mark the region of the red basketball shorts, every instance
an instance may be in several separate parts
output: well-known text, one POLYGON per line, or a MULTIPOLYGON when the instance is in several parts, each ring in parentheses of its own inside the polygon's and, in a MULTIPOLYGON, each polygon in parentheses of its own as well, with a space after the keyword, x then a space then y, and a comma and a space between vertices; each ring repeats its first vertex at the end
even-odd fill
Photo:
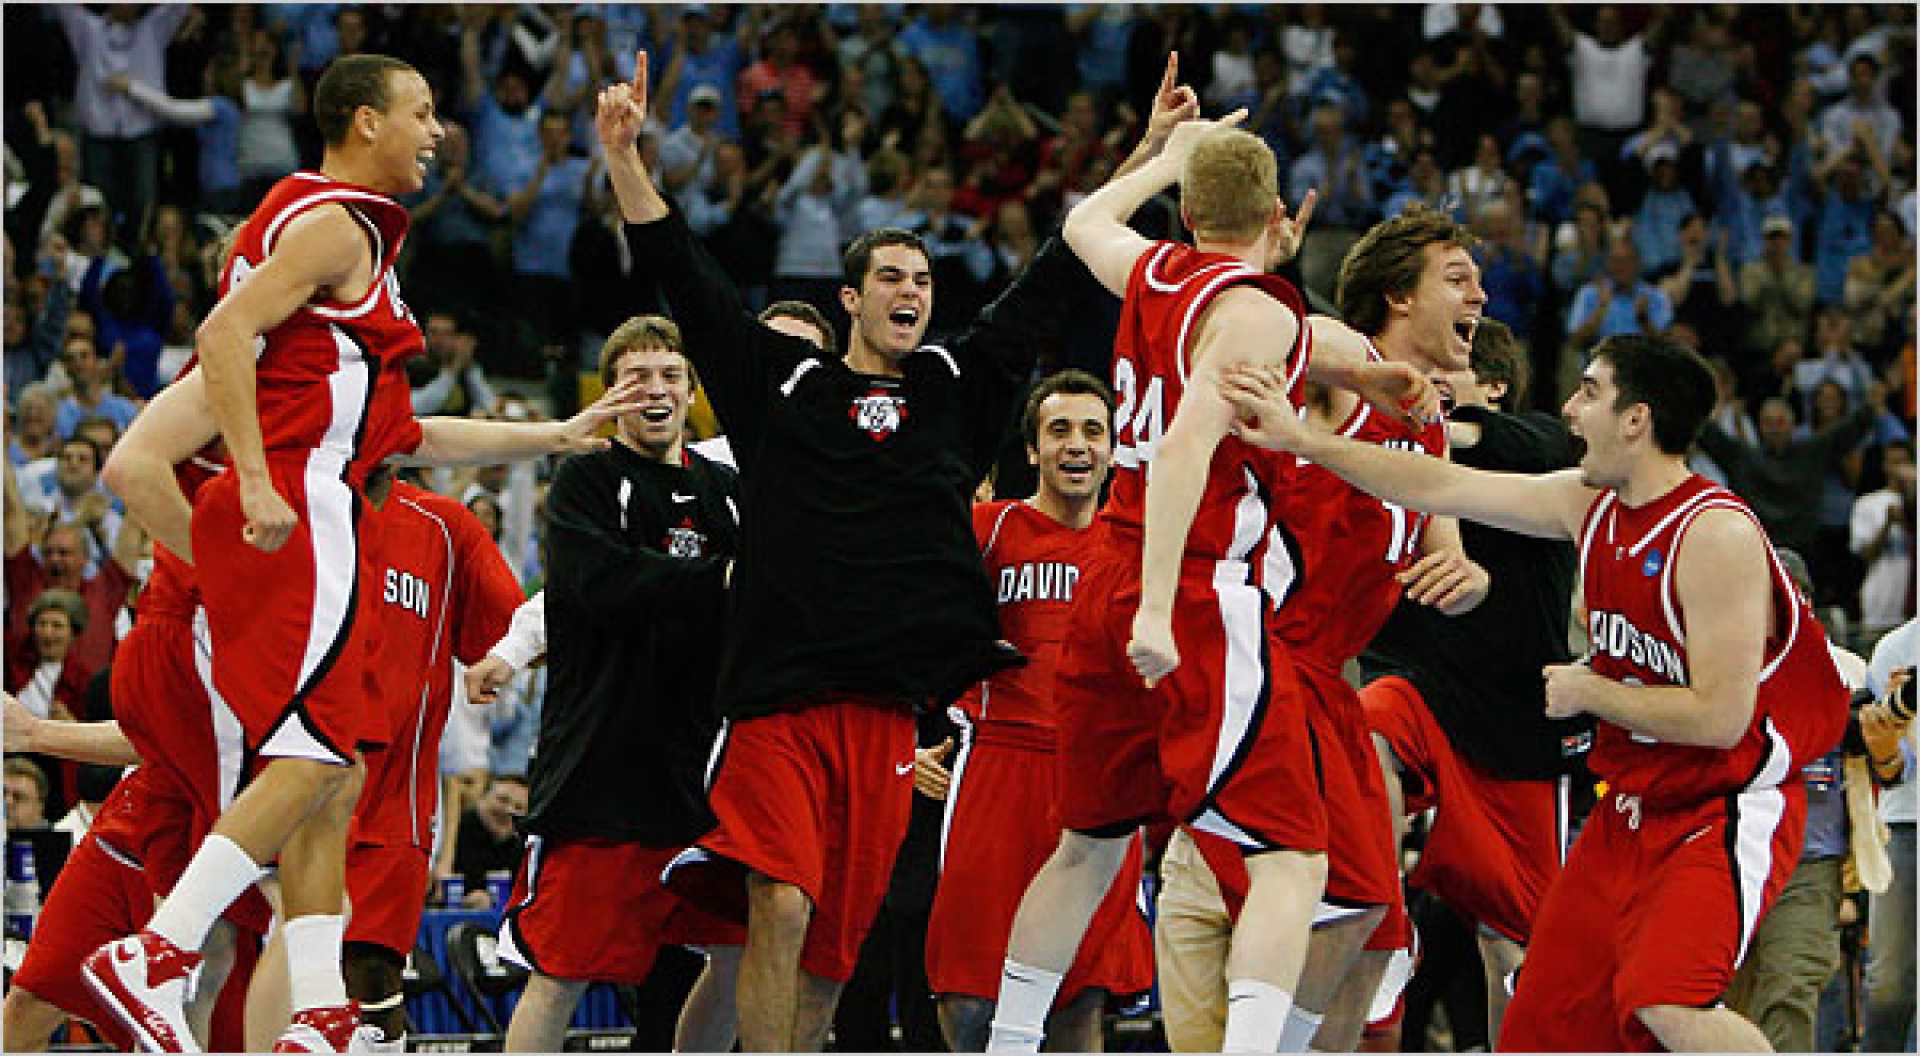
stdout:
POLYGON ((376 597, 371 563, 360 544, 358 526, 363 498, 342 480, 342 463, 319 451, 306 458, 271 461, 272 483, 300 518, 290 538, 276 552, 265 553, 246 542, 236 474, 222 474, 201 487, 191 520, 196 566, 215 656, 214 686, 241 721, 249 748, 261 758, 295 757, 348 765, 360 746, 385 744, 389 736, 385 711, 368 681, 368 638, 373 622, 365 613, 376 597))
POLYGON ((1788 881, 1804 841, 1805 790, 1797 772, 1783 786, 1749 791, 1689 806, 1646 810, 1636 797, 1615 793, 1595 805, 1561 874, 1546 894, 1534 923, 1531 944, 1497 1042, 1504 1051, 1657 1051, 1660 1046, 1634 1013, 1655 1004, 1704 1008, 1722 997, 1758 923, 1788 881))
POLYGON ((417 942, 430 881, 430 863, 427 851, 409 844, 384 844, 355 842, 348 847, 345 867, 350 914, 344 935, 345 941, 378 945, 405 957, 417 942))
MULTIPOLYGON (((1048 731, 1003 732, 990 723, 974 727, 954 761, 942 835, 940 872, 926 937, 926 971, 932 992, 965 994, 992 1000, 997 996, 1013 918, 1027 886, 1058 846, 1061 831, 1053 805, 1055 790, 1053 737, 1048 731)), ((1137 900, 1141 889, 1142 847, 1137 833, 1111 889, 1096 911, 1054 1003, 1062 1006, 1090 987, 1121 995, 1145 991, 1153 984, 1153 942, 1137 900)))
POLYGON ((729 920, 746 921, 745 869, 800 888, 814 904, 800 967, 815 976, 843 982, 851 977, 862 944, 883 899, 910 815, 915 741, 913 717, 892 702, 844 697, 794 710, 734 721, 723 730, 710 777, 709 802, 718 826, 674 861, 667 878, 673 889, 701 908, 729 920))
POLYGON ((140 867, 118 849, 108 850, 96 838, 83 839, 68 858, 40 911, 25 958, 12 982, 69 1014, 90 1020, 122 1051, 134 1051, 132 1038, 96 999, 82 980, 80 963, 99 947, 138 930, 152 916, 155 902, 140 867))
POLYGON ((1389 676, 1369 684, 1360 694, 1369 727, 1387 741, 1397 759, 1419 787, 1405 799, 1408 815, 1437 807, 1431 831, 1409 884, 1432 892, 1462 915, 1524 946, 1528 943, 1535 913, 1564 860, 1568 822, 1568 779, 1506 780, 1492 776, 1456 752, 1412 682, 1389 676))
POLYGON ((167 787, 186 797, 199 824, 192 838, 194 844, 228 806, 244 782, 245 739, 240 722, 214 685, 212 642, 204 611, 189 619, 169 613, 143 613, 117 649, 111 671, 111 690, 116 717, 148 768, 167 787))
POLYGON ((1139 547, 1107 541, 1086 560, 1058 662, 1054 690, 1061 728, 1073 734, 1060 740, 1058 802, 1062 827, 1098 834, 1160 819, 1182 821, 1253 851, 1283 848, 1311 851, 1326 849, 1327 821, 1317 787, 1305 705, 1287 677, 1286 649, 1267 634, 1270 605, 1261 590, 1194 560, 1186 563, 1175 599, 1175 638, 1182 663, 1153 689, 1145 689, 1125 652, 1139 600, 1139 547))
POLYGON ((661 886, 662 872, 680 848, 652 848, 631 841, 560 840, 531 836, 501 928, 501 954, 508 959, 552 978, 638 985, 648 976, 680 900, 661 886))
POLYGON ((1328 881, 1316 924, 1330 923, 1372 906, 1385 906, 1388 910, 1366 945, 1369 950, 1408 948, 1412 940, 1411 925, 1405 912, 1393 821, 1380 764, 1357 694, 1335 668, 1300 662, 1294 669, 1305 698, 1311 701, 1310 721, 1328 821, 1328 881))

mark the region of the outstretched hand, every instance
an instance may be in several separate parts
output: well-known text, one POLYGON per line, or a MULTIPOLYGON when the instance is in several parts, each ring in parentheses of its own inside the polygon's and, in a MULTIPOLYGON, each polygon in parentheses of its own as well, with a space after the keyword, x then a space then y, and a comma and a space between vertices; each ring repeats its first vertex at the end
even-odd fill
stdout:
POLYGON ((1212 133, 1221 129, 1237 128, 1248 117, 1248 110, 1240 108, 1218 119, 1191 118, 1179 122, 1169 136, 1161 157, 1174 164, 1183 166, 1199 142, 1212 133))
POLYGON ((609 152, 628 149, 636 143, 648 112, 648 57, 643 49, 636 53, 634 78, 630 83, 616 84, 603 89, 598 93, 595 117, 596 132, 603 147, 609 152))
POLYGON ((1269 270, 1287 263, 1299 252, 1318 199, 1317 189, 1309 189, 1303 199, 1298 210, 1290 215, 1286 212, 1284 201, 1279 202, 1283 216, 1277 225, 1272 258, 1269 262, 1269 270))
POLYGON ((1309 436, 1309 429, 1287 399, 1287 380, 1283 373, 1272 367, 1242 365, 1229 368, 1220 379, 1221 394, 1234 408, 1236 416, 1231 428, 1233 435, 1256 446, 1274 450, 1297 451, 1309 436))
POLYGON ((1146 133, 1149 140, 1164 141, 1180 123, 1197 117, 1199 113, 1199 100, 1192 88, 1178 83, 1178 52, 1170 52, 1161 82, 1154 96, 1146 133))
POLYGON ((629 377, 618 382, 597 400, 561 424, 552 451, 558 454, 589 453, 607 449, 612 441, 598 435, 602 427, 624 415, 637 412, 643 406, 642 393, 645 384, 639 377, 629 377))
POLYGON ((1359 386, 1355 392, 1378 411, 1417 430, 1438 419, 1441 412, 1441 397, 1438 389, 1427 375, 1407 363, 1395 362, 1367 363, 1357 368, 1359 386))

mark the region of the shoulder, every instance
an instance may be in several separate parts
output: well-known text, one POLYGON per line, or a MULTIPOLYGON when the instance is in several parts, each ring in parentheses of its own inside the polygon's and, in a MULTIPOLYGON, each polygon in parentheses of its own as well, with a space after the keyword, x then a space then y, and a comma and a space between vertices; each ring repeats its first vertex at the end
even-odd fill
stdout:
MULTIPOLYGON (((1743 509, 1716 504, 1703 509, 1685 522, 1684 533, 1676 543, 1676 551, 1684 554, 1695 572, 1694 580, 1704 585, 1708 583, 1723 585, 1729 581, 1722 577, 1749 577, 1764 582, 1768 543, 1753 516, 1743 509)), ((1683 567, 1675 571, 1683 581, 1688 578, 1683 567)))

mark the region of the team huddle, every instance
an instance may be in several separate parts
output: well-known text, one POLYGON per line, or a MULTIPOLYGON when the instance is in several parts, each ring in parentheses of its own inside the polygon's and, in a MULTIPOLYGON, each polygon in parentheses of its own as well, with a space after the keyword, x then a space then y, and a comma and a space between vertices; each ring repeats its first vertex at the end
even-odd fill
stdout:
POLYGON ((635 266, 636 316, 608 338, 599 363, 607 394, 569 421, 538 425, 411 417, 404 363, 423 343, 392 272, 408 219, 393 197, 419 189, 441 133, 426 82, 403 62, 364 54, 335 61, 314 90, 325 161, 276 185, 238 234, 191 368, 154 400, 113 452, 108 480, 155 539, 155 570, 113 671, 116 723, 65 732, 68 755, 141 765, 122 781, 52 892, 6 1008, 10 1045, 31 1048, 71 1013, 144 1050, 399 1051, 405 1035, 401 974, 429 890, 437 752, 459 660, 479 701, 538 656, 549 665, 520 869, 501 928, 501 953, 532 972, 506 1034, 509 1051, 556 1051, 587 984, 641 982, 669 943, 707 954, 675 1035, 680 1050, 818 1051, 884 897, 919 785, 946 798, 925 973, 954 1050, 1099 1049, 1106 999, 1159 986, 1168 1040, 1177 1051, 1351 1051, 1396 997, 1395 954, 1414 945, 1405 884, 1427 887, 1477 926, 1500 1048, 1531 1051, 1757 1050, 1765 1038, 1718 1000, 1799 855, 1806 801, 1799 769, 1840 740, 1848 699, 1815 618, 1744 503, 1688 470, 1683 456, 1715 403, 1714 377, 1698 356, 1655 337, 1601 341, 1560 420, 1520 412, 1526 353, 1490 319, 1465 229, 1419 207, 1367 231, 1341 264, 1334 319, 1279 276, 1314 208, 1280 203, 1274 154, 1233 116, 1204 120, 1171 55, 1142 143, 998 297, 946 344, 923 344, 935 292, 926 246, 896 228, 863 234, 845 253, 847 341, 809 304, 781 301, 757 316, 663 196, 636 147, 649 90, 644 52, 633 81, 601 91, 595 125, 635 266), (525 604, 497 548, 465 509, 392 477, 394 464, 502 463, 563 453, 547 502, 547 589, 525 604), (1036 349, 1121 298, 1110 382, 1070 369, 1031 385, 1036 349), (1030 497, 973 504, 1012 421, 1039 479, 1030 497), (1175 183, 1191 244, 1143 238, 1128 218, 1175 183), (683 439, 697 383, 726 432, 726 464, 683 439), (916 752, 916 713, 949 708, 961 732, 950 760, 916 752), (1606 789, 1569 852, 1569 785, 1590 770, 1606 789), (1436 814, 1418 869, 1403 878, 1398 845, 1407 817, 1436 814), (1158 851, 1164 884, 1152 933, 1137 903, 1144 861, 1158 851), (1575 659, 1565 638, 1577 576, 1592 653, 1575 659))

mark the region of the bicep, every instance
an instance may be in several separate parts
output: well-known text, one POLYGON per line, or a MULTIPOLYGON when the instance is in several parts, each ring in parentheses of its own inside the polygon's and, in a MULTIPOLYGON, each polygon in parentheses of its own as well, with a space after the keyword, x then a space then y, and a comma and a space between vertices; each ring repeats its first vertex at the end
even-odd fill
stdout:
POLYGON ((223 323, 251 336, 261 334, 279 324, 324 287, 338 284, 350 277, 363 253, 367 252, 365 238, 358 226, 340 209, 327 209, 301 217, 289 225, 266 260, 257 264, 221 298, 207 318, 207 324, 223 323))
POLYGON ((1730 509, 1711 509, 1700 515, 1683 538, 1674 556, 1674 590, 1690 668, 1689 681, 1698 696, 1734 707, 1744 701, 1750 708, 1762 665, 1771 614, 1774 575, 1762 536, 1747 515, 1730 509))
POLYGON ((1127 225, 1116 223, 1074 228, 1068 241, 1073 251, 1102 285, 1115 296, 1125 296, 1131 273, 1137 261, 1153 244, 1127 225))

